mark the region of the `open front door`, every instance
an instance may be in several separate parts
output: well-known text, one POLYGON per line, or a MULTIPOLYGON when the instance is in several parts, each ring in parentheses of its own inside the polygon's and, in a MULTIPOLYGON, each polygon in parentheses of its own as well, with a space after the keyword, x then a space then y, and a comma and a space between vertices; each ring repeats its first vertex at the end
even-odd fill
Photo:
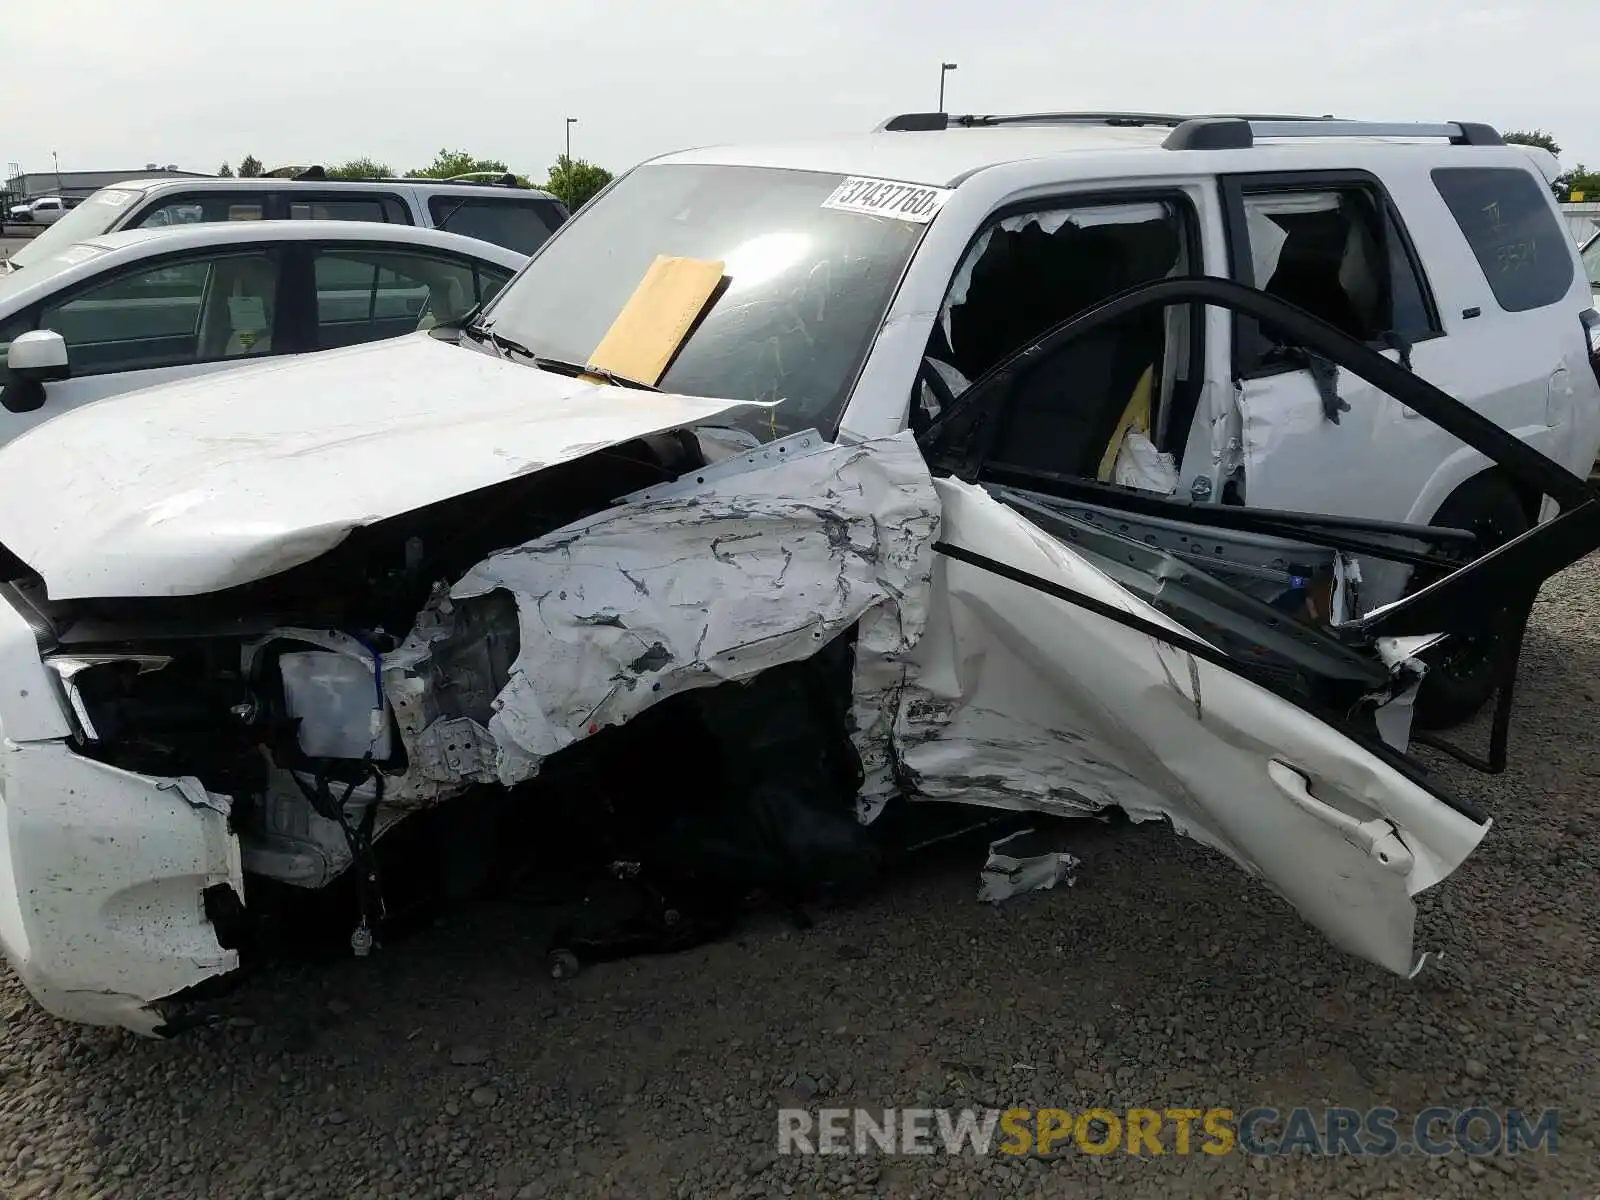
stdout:
MULTIPOLYGON (((942 499, 943 525, 928 632, 917 647, 895 739, 903 782, 921 796, 1071 814, 1118 805, 1137 818, 1163 817, 1260 876, 1339 946, 1402 974, 1414 970, 1412 896, 1451 874, 1489 830, 1487 817, 1428 783, 1386 727, 1383 710, 1421 677, 1410 647, 1480 630, 1526 610, 1544 579, 1600 545, 1600 498, 1584 481, 1425 381, 1298 309, 1231 281, 1189 277, 1140 286, 1058 326, 974 383, 919 437, 942 499), (1562 511, 1551 521, 1460 567, 1458 531, 1177 500, 996 460, 994 448, 1006 405, 1040 385, 1054 350, 1144 307, 1198 302, 1241 311, 1384 391, 1493 460, 1512 480, 1556 500, 1562 511), (1340 555, 1366 555, 1451 571, 1403 601, 1355 617, 1337 603, 1340 555), (1319 599, 1305 586, 1323 551, 1334 583, 1319 599), (1269 543, 1287 551, 1258 556, 1269 543)), ((1503 766, 1516 638, 1499 666, 1500 691, 1488 765, 1453 747, 1442 747, 1482 770, 1503 766)))
POLYGON ((915 790, 925 797, 1074 814, 1118 804, 1137 819, 1167 816, 1177 829, 1221 851, 1264 880, 1339 946, 1403 975, 1413 970, 1413 895, 1449 875, 1484 837, 1490 822, 1433 794, 1400 767, 1305 710, 1205 658, 1060 597, 1061 590, 1086 597, 1170 632, 1181 643, 1192 636, 975 484, 936 480, 943 507, 942 554, 936 565, 929 627, 915 654, 916 680, 902 706, 901 766, 915 790))

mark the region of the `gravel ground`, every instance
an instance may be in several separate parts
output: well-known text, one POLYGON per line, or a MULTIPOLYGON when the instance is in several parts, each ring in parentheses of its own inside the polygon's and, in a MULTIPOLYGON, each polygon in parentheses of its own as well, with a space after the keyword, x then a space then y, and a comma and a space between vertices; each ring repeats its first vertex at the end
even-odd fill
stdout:
POLYGON ((34 236, 33 232, 24 232, 24 228, 16 225, 5 225, 0 236, 0 252, 13 253, 29 244, 34 236))
POLYGON ((801 933, 776 920, 752 923, 738 938, 680 955, 595 967, 567 984, 549 980, 525 909, 482 902, 370 960, 279 971, 246 984, 232 1022, 167 1045, 58 1023, 39 1013, 12 978, 0 979, 0 1195, 196 1197, 869 1195, 1424 1196, 1593 1197, 1600 1193, 1600 991, 1596 986, 1596 712, 1600 639, 1593 620, 1600 563, 1588 561, 1547 586, 1525 649, 1513 772, 1496 781, 1441 763, 1451 782, 1500 821, 1468 865, 1421 901, 1419 941, 1445 951, 1444 963, 1410 984, 1342 956, 1229 864, 1156 828, 1084 828, 1071 845, 1083 860, 1075 890, 1027 895, 995 911, 974 901, 978 862, 968 856, 932 865, 801 933), (1243 1156, 867 1159, 776 1156, 776 1107, 835 1105, 1231 1106, 1237 1113, 1255 1104, 1561 1107, 1560 1154, 1493 1159, 1271 1160, 1243 1156))

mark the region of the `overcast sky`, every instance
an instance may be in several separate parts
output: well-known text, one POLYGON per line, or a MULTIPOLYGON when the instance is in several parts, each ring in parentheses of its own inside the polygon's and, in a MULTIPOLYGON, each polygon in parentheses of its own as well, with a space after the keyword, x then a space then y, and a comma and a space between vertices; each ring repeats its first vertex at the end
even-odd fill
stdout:
POLYGON ((1296 111, 1391 119, 1472 119, 1506 129, 1542 126, 1563 145, 1563 163, 1600 164, 1593 9, 1574 0, 1530 0, 1514 8, 1434 0, 1339 0, 1335 3, 1008 0, 569 0, 561 4, 486 0, 456 6, 439 0, 275 0, 252 6, 201 0, 64 0, 9 4, 0 35, 0 164, 47 172, 57 150, 62 169, 123 169, 155 162, 209 172, 250 152, 270 165, 336 161, 367 154, 403 171, 426 163, 441 146, 471 150, 539 178, 562 147, 563 117, 574 115, 573 153, 616 170, 666 150, 718 142, 864 130, 894 112, 935 108, 940 60, 953 60, 946 108, 954 112, 1124 109, 1158 111, 1296 111))

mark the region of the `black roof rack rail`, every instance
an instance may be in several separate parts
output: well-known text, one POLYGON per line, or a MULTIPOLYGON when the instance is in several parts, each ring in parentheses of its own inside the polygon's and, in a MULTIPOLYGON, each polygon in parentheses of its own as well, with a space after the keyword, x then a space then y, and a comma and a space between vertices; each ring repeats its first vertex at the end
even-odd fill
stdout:
POLYGON ((1118 127, 1167 126, 1173 130, 1162 144, 1169 149, 1239 149, 1252 147, 1257 139, 1334 137, 1371 138, 1444 138, 1457 145, 1483 146, 1505 144, 1496 129, 1486 124, 1469 122, 1425 123, 1356 121, 1325 114, 1320 116, 1273 114, 1203 114, 1187 115, 1131 112, 1040 112, 1016 114, 983 114, 909 113, 892 116, 879 127, 879 132, 912 132, 1013 125, 1094 124, 1118 127))
MULTIPOLYGON (((1157 126, 1177 127, 1195 117, 1191 115, 1157 113, 1104 111, 1100 112, 1042 112, 1015 114, 982 114, 908 113, 890 117, 878 130, 891 132, 944 130, 953 127, 988 127, 1033 124, 1099 124, 1124 127, 1157 126)), ((1332 118, 1270 114, 1226 114, 1237 119, 1264 121, 1310 121, 1332 118)))
POLYGON ((524 185, 513 172, 477 172, 467 175, 444 178, 428 176, 396 176, 330 177, 322 165, 315 165, 305 168, 280 168, 261 177, 284 179, 295 181, 323 181, 345 183, 421 183, 514 188, 530 190, 533 185, 524 185))

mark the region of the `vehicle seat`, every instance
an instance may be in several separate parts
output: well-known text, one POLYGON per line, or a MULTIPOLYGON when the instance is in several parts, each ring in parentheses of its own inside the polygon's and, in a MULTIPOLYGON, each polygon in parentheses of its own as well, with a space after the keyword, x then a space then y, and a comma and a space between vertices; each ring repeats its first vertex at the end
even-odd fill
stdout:
POLYGON ((469 307, 461 281, 452 275, 439 282, 430 283, 428 301, 418 321, 417 330, 430 329, 443 322, 454 320, 466 312, 469 307))
POLYGON ((1268 294, 1288 302, 1324 320, 1357 340, 1369 340, 1378 334, 1372 311, 1360 312, 1347 287, 1344 278, 1350 273, 1345 263, 1350 255, 1350 218, 1340 210, 1296 215, 1285 221, 1289 229, 1273 273, 1263 289, 1268 294))
POLYGON ((275 282, 275 273, 269 264, 260 260, 246 259, 233 264, 232 280, 226 284, 226 327, 228 335, 220 354, 225 358, 259 355, 271 352, 275 282))
POLYGON ((1164 340, 1164 324, 1159 315, 1143 314, 1141 319, 1117 322, 1087 335, 1049 356, 1017 382, 988 457, 994 462, 1017 467, 1092 478, 1098 475, 1102 459, 1131 405, 1137 409, 1141 381, 1160 358, 1164 340))
MULTIPOLYGON (((1068 225, 1052 235, 1031 223, 1001 246, 989 273, 975 269, 968 304, 952 310, 953 338, 959 352, 966 345, 982 345, 982 353, 1014 353, 1051 327, 1138 283, 1161 278, 1171 270, 1181 250, 1175 234, 1164 221, 1076 228, 1068 225)), ((1061 346, 1016 382, 989 455, 994 462, 1056 473, 1094 477, 1131 404, 1137 406, 1139 382, 1160 363, 1166 341, 1164 312, 1145 309, 1061 346)))

